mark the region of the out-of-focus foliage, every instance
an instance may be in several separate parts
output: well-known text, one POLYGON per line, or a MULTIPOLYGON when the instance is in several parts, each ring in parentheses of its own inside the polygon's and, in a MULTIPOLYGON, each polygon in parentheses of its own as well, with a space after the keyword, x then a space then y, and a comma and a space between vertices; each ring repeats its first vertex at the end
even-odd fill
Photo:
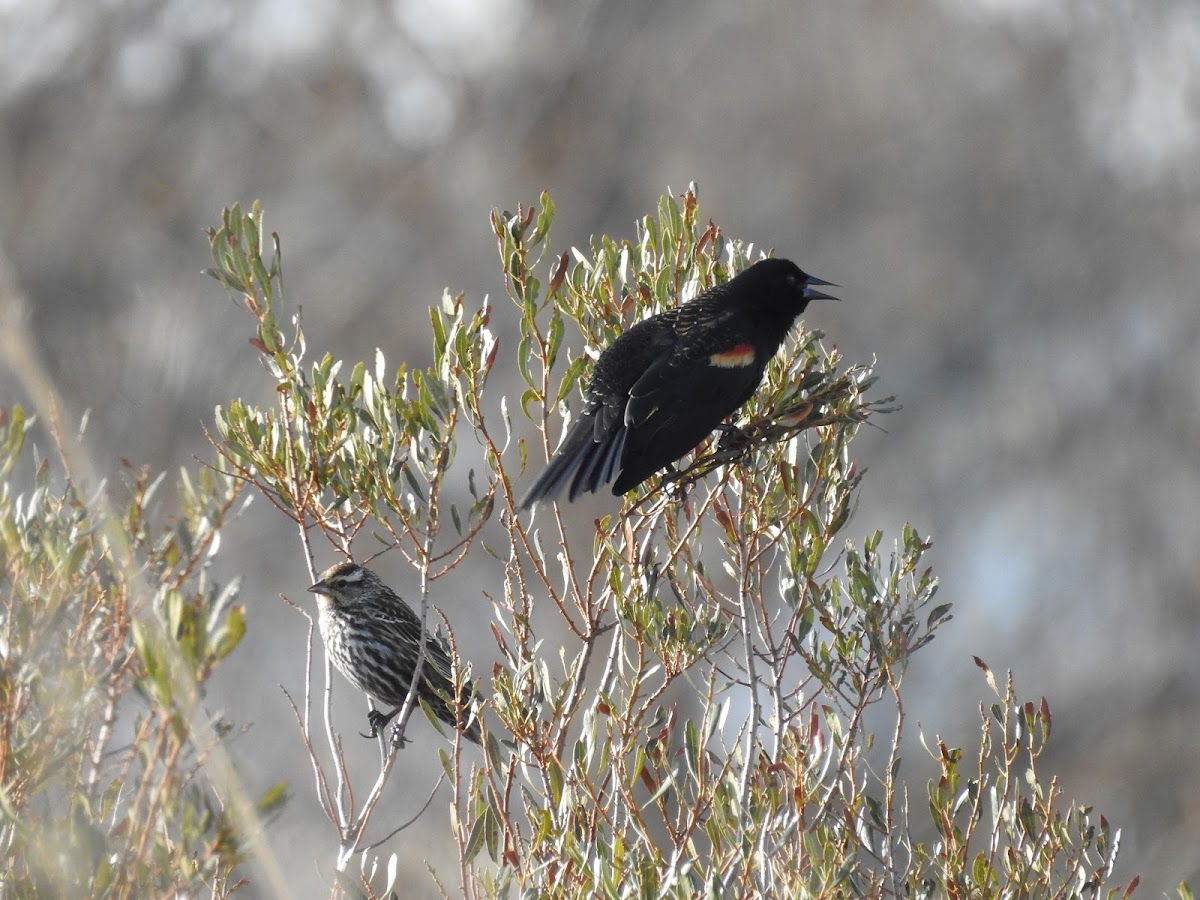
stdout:
MULTIPOLYGON (((207 467, 181 472, 176 483, 177 511, 169 517, 156 510, 156 496, 166 477, 130 468, 114 475, 114 482, 82 490, 69 473, 26 442, 31 423, 19 404, 0 411, 0 599, 0 885, 13 896, 138 897, 183 893, 224 896, 239 886, 235 868, 244 857, 243 825, 208 779, 205 764, 234 724, 203 718, 198 701, 213 669, 239 645, 247 626, 245 608, 236 603, 238 582, 219 584, 209 576, 209 564, 219 550, 222 527, 243 504, 242 484, 222 470, 207 467)), ((282 784, 261 798, 260 812, 272 811, 283 799, 282 784)))

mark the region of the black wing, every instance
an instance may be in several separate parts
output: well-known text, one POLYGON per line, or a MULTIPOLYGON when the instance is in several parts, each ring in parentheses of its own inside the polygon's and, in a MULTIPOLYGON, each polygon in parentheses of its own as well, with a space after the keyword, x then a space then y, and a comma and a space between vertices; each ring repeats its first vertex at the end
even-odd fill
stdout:
POLYGON ((750 398, 761 381, 766 361, 754 341, 740 335, 731 322, 713 321, 712 327, 692 332, 673 355, 651 367, 631 388, 624 419, 627 434, 622 472, 613 486, 613 494, 624 493, 695 448, 727 417, 750 398))
POLYGON ((566 488, 571 501, 584 492, 594 492, 614 478, 622 467, 627 437, 626 414, 630 391, 646 371, 673 352, 678 339, 674 326, 679 310, 675 309, 639 322, 624 332, 600 355, 585 393, 585 405, 581 414, 543 471, 518 504, 523 510, 544 499, 551 499, 566 488))

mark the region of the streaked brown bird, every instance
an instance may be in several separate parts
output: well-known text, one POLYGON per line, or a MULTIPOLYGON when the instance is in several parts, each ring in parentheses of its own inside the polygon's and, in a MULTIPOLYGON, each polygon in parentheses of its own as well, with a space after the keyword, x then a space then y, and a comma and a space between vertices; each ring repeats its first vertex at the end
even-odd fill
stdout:
MULTIPOLYGON (((370 569, 352 562, 341 562, 327 569, 308 590, 318 595, 320 633, 334 666, 356 687, 382 705, 394 707, 389 714, 375 709, 368 714, 372 738, 402 709, 414 677, 422 631, 420 617, 370 569)), ((474 686, 465 684, 457 705, 463 718, 447 701, 454 696, 451 659, 447 647, 427 630, 417 699, 424 702, 439 720, 463 733, 468 740, 480 745, 481 732, 474 706, 474 686)))

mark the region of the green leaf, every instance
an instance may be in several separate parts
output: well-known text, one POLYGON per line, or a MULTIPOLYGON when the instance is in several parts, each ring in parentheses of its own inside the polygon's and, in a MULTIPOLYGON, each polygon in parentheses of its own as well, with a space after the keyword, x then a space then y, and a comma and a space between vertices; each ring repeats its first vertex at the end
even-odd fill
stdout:
POLYGON ((556 208, 548 191, 543 191, 539 198, 540 208, 536 221, 533 239, 534 243, 542 243, 549 233, 555 214, 556 208))
POLYGON ((520 402, 523 414, 529 419, 534 419, 534 415, 530 410, 531 405, 541 400, 539 392, 531 388, 522 393, 520 402))
POLYGON ((214 637, 213 654, 216 660, 223 659, 238 646, 246 632, 245 608, 239 605, 231 608, 214 637))
POLYGON ((288 782, 284 780, 276 783, 263 792, 257 802, 257 808, 260 814, 266 816, 276 813, 283 807, 290 798, 287 792, 288 782))
POLYGON ((486 812, 485 815, 476 819, 473 823, 463 850, 463 860, 469 863, 473 861, 484 846, 488 825, 486 812))

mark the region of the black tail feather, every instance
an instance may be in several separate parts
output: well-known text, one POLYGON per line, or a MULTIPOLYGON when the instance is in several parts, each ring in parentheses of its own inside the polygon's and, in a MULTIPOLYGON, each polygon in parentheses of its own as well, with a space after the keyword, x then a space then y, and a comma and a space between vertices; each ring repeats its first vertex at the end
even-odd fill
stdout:
POLYGON ((606 441, 598 442, 594 439, 594 428, 590 416, 584 416, 574 426, 560 447, 553 455, 546 467, 521 499, 519 509, 525 510, 542 500, 552 500, 567 487, 570 500, 574 501, 580 493, 594 492, 611 481, 620 470, 625 442, 625 429, 621 428, 606 441))
POLYGON ((617 434, 604 443, 593 442, 578 452, 578 468, 570 486, 569 498, 572 502, 583 492, 595 492, 611 480, 615 472, 620 466, 620 458, 624 443, 625 430, 621 429, 617 434))
POLYGON ((525 511, 541 500, 552 499, 562 491, 580 463, 580 453, 590 441, 591 433, 590 423, 581 421, 577 423, 551 458, 544 469, 519 502, 518 508, 525 511))

